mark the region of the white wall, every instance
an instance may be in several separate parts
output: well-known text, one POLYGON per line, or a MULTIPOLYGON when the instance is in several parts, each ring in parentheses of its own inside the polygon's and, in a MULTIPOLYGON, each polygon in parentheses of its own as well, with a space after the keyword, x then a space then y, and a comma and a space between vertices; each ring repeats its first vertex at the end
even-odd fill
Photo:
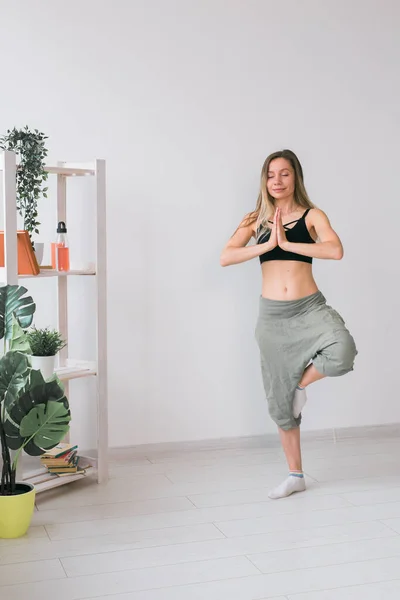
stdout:
POLYGON ((400 422, 398 371, 398 230, 400 219, 398 185, 400 6, 397 0, 286 0, 202 0, 137 1, 73 0, 67 3, 23 0, 2 10, 0 43, 2 48, 0 129, 27 124, 48 132, 52 160, 104 157, 108 162, 110 440, 113 446, 255 434, 275 431, 264 400, 254 332, 260 289, 260 270, 257 261, 228 269, 219 268, 219 252, 244 213, 254 208, 261 164, 268 153, 286 146, 296 151, 303 163, 308 190, 314 202, 327 212, 345 245, 345 259, 340 263, 316 262, 316 277, 328 300, 343 314, 360 348, 355 372, 341 379, 319 382, 311 392, 303 427, 307 429, 400 422))

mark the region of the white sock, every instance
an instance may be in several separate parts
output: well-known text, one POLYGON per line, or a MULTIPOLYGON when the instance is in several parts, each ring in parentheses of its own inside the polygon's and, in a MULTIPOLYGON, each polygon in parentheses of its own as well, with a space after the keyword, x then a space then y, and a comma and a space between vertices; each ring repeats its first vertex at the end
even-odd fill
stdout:
POLYGON ((305 491, 306 487, 303 473, 295 472, 291 472, 286 480, 274 489, 269 492, 269 498, 273 499, 277 499, 286 497, 294 493, 299 492, 305 491))
POLYGON ((293 415, 295 418, 299 417, 307 401, 307 398, 306 389, 299 386, 297 386, 295 391, 293 403, 293 415))

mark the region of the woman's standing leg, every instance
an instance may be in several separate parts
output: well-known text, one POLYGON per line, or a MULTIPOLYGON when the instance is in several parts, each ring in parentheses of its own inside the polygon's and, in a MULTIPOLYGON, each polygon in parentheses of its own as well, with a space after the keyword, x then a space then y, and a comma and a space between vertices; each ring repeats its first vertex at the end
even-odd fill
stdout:
MULTIPOLYGON (((292 493, 305 490, 305 484, 302 466, 301 444, 300 437, 300 427, 296 427, 288 430, 278 429, 282 446, 288 466, 289 472, 289 477, 279 486, 270 492, 270 497, 276 499, 286 497, 292 493)), ((326 376, 318 372, 313 364, 310 364, 305 370, 299 384, 302 389, 300 392, 296 390, 293 407, 293 411, 296 418, 300 415, 306 401, 306 395, 305 388, 309 385, 325 377, 326 376)))
POLYGON ((285 481, 269 493, 269 498, 276 499, 286 497, 295 492, 300 492, 306 490, 302 467, 302 463, 300 437, 300 427, 296 427, 288 430, 279 429, 279 433, 283 449, 285 454, 289 469, 289 476, 285 481))
POLYGON ((282 445, 290 472, 302 472, 302 459, 301 455, 300 432, 300 426, 286 431, 280 428, 278 429, 282 445))

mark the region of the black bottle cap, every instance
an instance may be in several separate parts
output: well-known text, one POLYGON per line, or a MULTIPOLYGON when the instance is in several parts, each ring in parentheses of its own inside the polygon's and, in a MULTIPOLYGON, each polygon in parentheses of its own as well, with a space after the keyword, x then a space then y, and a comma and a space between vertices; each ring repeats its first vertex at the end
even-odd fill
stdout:
POLYGON ((66 222, 61 221, 58 223, 57 232, 58 233, 67 233, 67 229, 65 223, 66 222))

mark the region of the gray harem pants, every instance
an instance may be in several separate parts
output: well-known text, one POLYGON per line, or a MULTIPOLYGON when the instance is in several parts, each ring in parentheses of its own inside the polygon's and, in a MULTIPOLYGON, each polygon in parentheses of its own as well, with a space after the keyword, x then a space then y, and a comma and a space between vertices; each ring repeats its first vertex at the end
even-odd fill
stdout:
POLYGON ((340 376, 352 371, 357 351, 354 340, 347 329, 344 320, 332 307, 328 306, 322 293, 319 291, 311 295, 294 301, 283 301, 260 298, 259 315, 256 328, 256 337, 260 350, 262 377, 270 415, 279 427, 287 431, 301 424, 301 415, 296 419, 293 415, 293 400, 295 391, 306 367, 311 361, 319 373, 331 377, 340 376))

